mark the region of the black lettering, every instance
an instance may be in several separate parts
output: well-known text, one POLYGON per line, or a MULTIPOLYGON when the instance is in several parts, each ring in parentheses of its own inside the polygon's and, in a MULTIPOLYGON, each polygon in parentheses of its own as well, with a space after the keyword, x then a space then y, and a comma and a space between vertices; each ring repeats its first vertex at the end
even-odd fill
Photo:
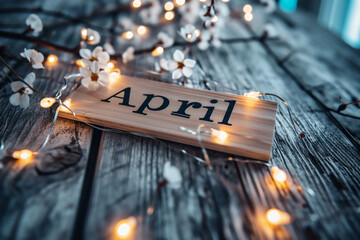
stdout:
POLYGON ((135 111, 132 112, 144 115, 147 115, 144 111, 146 108, 152 111, 159 111, 165 109, 169 104, 169 100, 165 97, 159 95, 149 94, 142 94, 147 97, 146 98, 140 107, 135 111), (164 101, 163 102, 160 107, 154 108, 150 107, 149 104, 153 98, 157 98, 155 97, 160 98, 164 101))
POLYGON ((236 103, 236 101, 234 100, 224 100, 224 101, 229 103, 229 104, 223 119, 222 122, 217 122, 220 124, 222 124, 231 126, 233 125, 228 122, 230 118, 234 107, 236 103))
POLYGON ((179 117, 190 118, 190 115, 186 113, 186 110, 190 107, 192 106, 195 109, 201 108, 202 104, 198 102, 190 102, 186 100, 177 100, 182 103, 178 111, 174 111, 170 114, 179 117))
POLYGON ((131 88, 129 87, 127 88, 126 88, 120 91, 106 99, 101 100, 101 101, 106 102, 110 102, 109 99, 114 98, 116 98, 123 99, 122 103, 119 103, 119 105, 122 105, 131 107, 135 107, 134 105, 130 105, 129 103, 130 97, 131 88), (119 96, 116 95, 123 93, 121 92, 124 92, 124 96, 123 97, 119 96))
MULTIPOLYGON (((208 121, 208 122, 212 122, 214 121, 210 119, 213 112, 215 108, 216 107, 208 106, 204 106, 202 107, 207 109, 207 111, 204 117, 203 118, 199 118, 199 120, 208 121)), ((218 102, 216 99, 213 99, 209 102, 213 104, 214 104, 218 102)))

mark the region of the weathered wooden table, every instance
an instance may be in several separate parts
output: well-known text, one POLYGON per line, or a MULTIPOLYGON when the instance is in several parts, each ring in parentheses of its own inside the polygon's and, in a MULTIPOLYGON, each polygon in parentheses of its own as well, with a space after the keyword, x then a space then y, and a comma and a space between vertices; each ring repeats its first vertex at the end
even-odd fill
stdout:
MULTIPOLYGON (((268 166, 232 161, 216 163, 213 172, 179 151, 184 148, 188 153, 203 157, 199 148, 122 133, 114 133, 93 129, 85 124, 64 119, 58 119, 49 145, 69 144, 74 138, 79 142, 84 155, 78 163, 59 162, 53 169, 63 169, 52 174, 44 174, 36 170, 37 162, 20 169, 15 167, 13 162, 8 162, 0 172, 0 239, 110 239, 115 222, 130 216, 142 217, 135 234, 136 239, 355 239, 360 235, 360 169, 359 165, 360 111, 358 106, 352 105, 339 114, 336 110, 340 104, 339 96, 347 103, 360 98, 360 52, 349 47, 333 34, 316 24, 315 19, 303 13, 286 14, 277 12, 268 19, 276 25, 279 32, 279 40, 259 41, 224 42, 221 48, 203 52, 194 47, 191 53, 210 78, 230 88, 245 92, 252 90, 275 93, 285 98, 292 107, 295 122, 308 136, 302 140, 294 133, 284 105, 279 104, 271 163, 288 172, 289 187, 279 187, 273 183, 268 166), (162 181, 163 165, 167 160, 180 169, 184 180, 179 190, 166 188, 156 191, 158 182, 162 181), (264 213, 273 206, 291 214, 293 220, 290 224, 276 228, 269 227, 264 221, 264 213), (148 208, 153 203, 155 208, 153 215, 147 215, 148 208)), ((41 96, 32 95, 31 105, 26 111, 9 104, 10 85, 1 74, 0 125, 0 135, 9 151, 26 148, 36 151, 41 145, 51 124, 54 110, 42 109, 38 104, 41 96)), ((71 14, 77 12, 88 14, 104 5, 103 1, 43 1, 1 2, 1 28, 10 31, 21 31, 17 23, 23 23, 30 12, 4 14, 6 8, 21 7, 42 7, 71 14), (3 28, 7 23, 11 28, 3 28)), ((51 69, 35 71, 38 77, 34 86, 49 94, 54 93, 61 85, 64 74, 78 71, 76 65, 69 63, 74 59, 72 55, 56 52, 63 61, 51 69)), ((70 22, 63 18, 63 23, 44 30, 43 35, 48 41, 73 48, 80 41, 79 30, 85 24, 81 22, 70 22)), ((238 20, 229 21, 222 38, 250 37, 259 34, 256 17, 249 26, 238 20)), ((122 73, 134 76, 144 76, 140 69, 154 69, 154 59, 148 54, 136 55, 135 61, 121 67, 122 73)), ((16 55, 25 47, 50 52, 29 42, 5 38, 0 33, 0 45, 8 45, 6 52, 16 55)), ((112 13, 87 20, 94 24, 111 27, 124 12, 112 13)), ((10 63, 21 75, 31 71, 30 66, 8 57, 10 63)), ((228 157, 225 153, 210 152, 211 161, 228 157)), ((39 13, 45 24, 54 20, 53 16, 39 13)), ((142 42, 135 45, 139 49, 152 46, 153 42, 142 42)), ((201 81, 193 83, 198 88, 205 88, 201 81)), ((113 34, 104 34, 105 39, 114 39, 113 34)), ((201 79, 197 70, 194 79, 201 79)), ((170 56, 173 51, 167 51, 164 56, 170 56)), ((167 27, 174 33, 176 28, 167 27)))

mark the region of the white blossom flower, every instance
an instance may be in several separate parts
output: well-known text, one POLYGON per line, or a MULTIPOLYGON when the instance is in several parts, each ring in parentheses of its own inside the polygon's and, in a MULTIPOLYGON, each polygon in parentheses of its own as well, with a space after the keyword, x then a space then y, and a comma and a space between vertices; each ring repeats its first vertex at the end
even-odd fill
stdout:
POLYGON ((107 42, 108 43, 105 43, 103 47, 105 51, 109 53, 110 54, 115 54, 116 51, 115 50, 113 46, 111 45, 113 44, 111 44, 107 42))
POLYGON ((188 42, 192 42, 196 41, 197 38, 195 32, 196 29, 194 25, 189 24, 184 27, 181 28, 179 33, 181 37, 182 37, 188 42))
POLYGON ((173 167, 169 161, 164 164, 164 166, 163 175, 167 182, 168 182, 168 186, 171 188, 176 189, 180 188, 182 181, 182 177, 180 172, 178 168, 174 166, 173 167))
POLYGON ((90 28, 82 29, 81 37, 89 44, 91 45, 95 45, 99 43, 101 41, 101 37, 99 33, 97 31, 90 28))
POLYGON ((20 53, 20 55, 28 60, 34 69, 43 69, 44 67, 42 63, 44 61, 44 57, 43 54, 33 49, 27 49, 25 48, 23 53, 20 53))
POLYGON ((131 47, 128 47, 124 53, 122 55, 122 59, 123 63, 126 63, 133 60, 134 58, 134 51, 135 51, 134 47, 130 46, 131 47))
POLYGON ((190 59, 185 59, 185 57, 184 53, 179 50, 176 50, 173 55, 174 60, 169 60, 168 63, 168 69, 172 71, 172 78, 174 79, 178 79, 182 77, 183 75, 186 77, 190 77, 193 73, 192 69, 195 65, 197 61, 190 59))
POLYGON ((91 91, 94 91, 98 89, 100 85, 106 87, 108 84, 109 77, 109 73, 108 73, 103 70, 100 71, 100 69, 99 65, 97 61, 93 61, 90 67, 90 69, 84 68, 80 68, 80 73, 83 77, 82 81, 81 82, 83 86, 87 88, 91 91))
POLYGON ((203 51, 207 49, 210 45, 210 44, 215 47, 217 48, 221 46, 221 42, 216 33, 204 30, 201 34, 199 38, 198 45, 199 49, 203 51))
POLYGON ((34 14, 30 14, 27 18, 26 21, 26 25, 33 31, 36 36, 43 30, 43 24, 41 20, 38 15, 34 14))
POLYGON ((174 43, 174 39, 170 37, 170 36, 163 32, 159 32, 157 36, 158 40, 157 46, 163 46, 161 47, 166 48, 171 47, 174 43))
MULTIPOLYGON (((11 83, 12 92, 13 90, 15 93, 11 95, 9 100, 11 104, 15 106, 19 106, 22 108, 27 108, 29 105, 30 100, 28 95, 32 94, 33 92, 26 84, 20 81, 15 81, 11 83)), ((33 82, 34 82, 36 77, 35 73, 31 72, 25 77, 24 81, 32 87, 33 82)))
POLYGON ((86 67, 87 68, 91 66, 91 64, 93 61, 97 61, 99 65, 100 68, 105 68, 107 64, 110 59, 109 53, 105 52, 101 46, 97 46, 91 53, 91 50, 87 49, 80 49, 79 53, 82 58, 82 62, 85 68, 86 67))
POLYGON ((276 2, 273 0, 260 0, 260 1, 265 7, 265 11, 270 14, 274 12, 276 9, 276 2))

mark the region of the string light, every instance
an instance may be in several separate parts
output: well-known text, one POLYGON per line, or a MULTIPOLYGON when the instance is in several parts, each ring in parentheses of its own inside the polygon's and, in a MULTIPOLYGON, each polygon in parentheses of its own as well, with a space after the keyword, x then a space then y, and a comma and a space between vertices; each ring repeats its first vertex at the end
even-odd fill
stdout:
POLYGON ((56 99, 51 97, 45 97, 47 98, 43 98, 40 102, 41 107, 46 108, 50 108, 56 101, 56 99))
POLYGON ((137 224, 136 218, 134 217, 130 217, 119 221, 116 225, 115 230, 115 234, 116 238, 120 240, 129 239, 131 238, 133 234, 137 224))
POLYGON ((165 20, 170 21, 174 19, 175 15, 173 11, 167 11, 164 16, 165 20))
POLYGON ((124 38, 128 40, 131 40, 132 39, 134 35, 132 31, 127 31, 123 33, 122 36, 124 38))
POLYGON ((45 64, 49 66, 53 66, 57 64, 58 62, 58 57, 56 55, 50 54, 52 55, 49 55, 47 59, 45 64))
POLYGON ((33 158, 33 154, 34 155, 32 151, 27 149, 22 150, 18 151, 13 152, 13 153, 12 157, 19 160, 21 164, 27 164, 31 162, 33 158))
POLYGON ((215 129, 211 129, 211 134, 214 139, 215 137, 216 142, 220 143, 224 143, 228 137, 228 134, 224 131, 217 130, 215 129))
POLYGON ((77 61, 76 59, 76 65, 80 67, 85 67, 82 61, 82 59, 78 59, 77 61))
POLYGON ((81 35, 82 39, 86 40, 87 38, 88 32, 86 28, 82 28, 81 31, 81 35))
POLYGON ((266 213, 266 218, 269 223, 273 225, 281 225, 290 223, 291 219, 290 215, 288 213, 278 210, 280 209, 273 208, 271 209, 269 209, 266 213))
POLYGON ((255 98, 259 98, 257 97, 264 95, 259 92, 247 92, 249 93, 244 93, 244 96, 246 97, 255 98))
POLYGON ((250 22, 250 20, 251 22, 253 18, 253 14, 249 12, 247 13, 246 13, 244 17, 246 21, 250 22))
POLYGON ((141 0, 133 0, 132 5, 133 8, 137 8, 141 7, 142 3, 141 0))
POLYGON ((147 32, 148 30, 146 26, 141 25, 137 27, 136 30, 137 34, 141 36, 144 36, 147 32))
POLYGON ((282 170, 275 166, 273 166, 272 168, 271 166, 271 171, 273 179, 277 182, 280 183, 284 183, 286 180, 287 176, 285 172, 285 171, 282 170))
POLYGON ((252 11, 252 6, 250 4, 246 4, 245 6, 244 4, 243 11, 246 13, 251 13, 252 11))
MULTIPOLYGON (((68 107, 69 109, 71 105, 71 99, 66 99, 68 100, 65 100, 62 104, 68 107)), ((59 110, 63 111, 70 112, 68 108, 67 110, 67 108, 63 106, 59 106, 59 110)))
POLYGON ((184 0, 175 0, 175 4, 176 6, 180 6, 184 5, 186 1, 184 0))
POLYGON ((191 39, 192 38, 192 34, 190 33, 188 33, 185 35, 187 39, 191 39))
POLYGON ((164 4, 164 8, 166 11, 170 11, 174 9, 174 4, 171 2, 167 2, 164 4))
POLYGON ((223 2, 227 3, 231 0, 222 0, 223 2))
POLYGON ((154 57, 162 55, 164 52, 164 48, 162 47, 156 47, 152 52, 152 56, 154 56, 154 57))

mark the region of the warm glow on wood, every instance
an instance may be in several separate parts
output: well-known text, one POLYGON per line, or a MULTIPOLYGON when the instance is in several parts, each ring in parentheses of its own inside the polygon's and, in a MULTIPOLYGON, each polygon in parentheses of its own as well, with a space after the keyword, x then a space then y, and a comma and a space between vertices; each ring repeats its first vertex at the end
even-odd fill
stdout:
POLYGON ((58 62, 58 57, 56 55, 50 54, 52 55, 49 55, 46 61, 46 65, 51 66, 55 66, 58 62))
MULTIPOLYGON (((62 104, 68 107, 69 109, 71 105, 71 99, 66 99, 68 100, 65 100, 62 104)), ((68 108, 67 110, 67 108, 63 106, 59 106, 59 110, 63 111, 70 112, 68 108)))
POLYGON ((45 97, 47 98, 43 98, 40 102, 41 107, 46 108, 50 108, 56 101, 56 99, 51 97, 45 97))
POLYGON ((249 22, 252 21, 253 17, 252 13, 248 12, 250 13, 246 13, 244 17, 245 20, 249 22))
POLYGON ((131 40, 132 39, 134 35, 133 32, 129 31, 127 31, 123 33, 122 36, 124 38, 128 40, 131 40))
POLYGON ((22 165, 25 165, 31 163, 33 159, 33 152, 31 150, 25 149, 24 150, 16 151, 13 153, 12 157, 19 160, 16 162, 22 165))
POLYGON ((282 170, 275 166, 274 165, 271 169, 272 176, 275 181, 279 183, 284 183, 286 180, 287 176, 285 172, 285 171, 282 170))
POLYGON ((290 215, 288 213, 280 211, 279 209, 271 208, 273 209, 269 209, 266 213, 266 218, 269 223, 273 225, 281 225, 290 223, 291 219, 290 215))
POLYGON ((141 25, 137 27, 136 30, 137 34, 141 36, 142 36, 146 34, 148 30, 146 26, 141 25))
POLYGON ((211 132, 213 138, 215 138, 215 141, 218 143, 223 143, 227 140, 228 136, 228 135, 225 131, 221 131, 214 129, 212 129, 211 132))
POLYGON ((174 19, 175 15, 173 11, 167 11, 164 16, 164 18, 168 21, 170 21, 174 19))
POLYGON ((116 224, 115 231, 115 235, 117 239, 122 240, 129 239, 133 236, 137 223, 136 218, 134 217, 130 217, 120 221, 116 224))
POLYGON ((156 47, 152 52, 152 56, 154 56, 154 57, 162 55, 164 52, 164 48, 162 47, 156 47))
POLYGON ((141 0, 133 0, 132 5, 132 7, 137 8, 141 7, 142 3, 141 0))

